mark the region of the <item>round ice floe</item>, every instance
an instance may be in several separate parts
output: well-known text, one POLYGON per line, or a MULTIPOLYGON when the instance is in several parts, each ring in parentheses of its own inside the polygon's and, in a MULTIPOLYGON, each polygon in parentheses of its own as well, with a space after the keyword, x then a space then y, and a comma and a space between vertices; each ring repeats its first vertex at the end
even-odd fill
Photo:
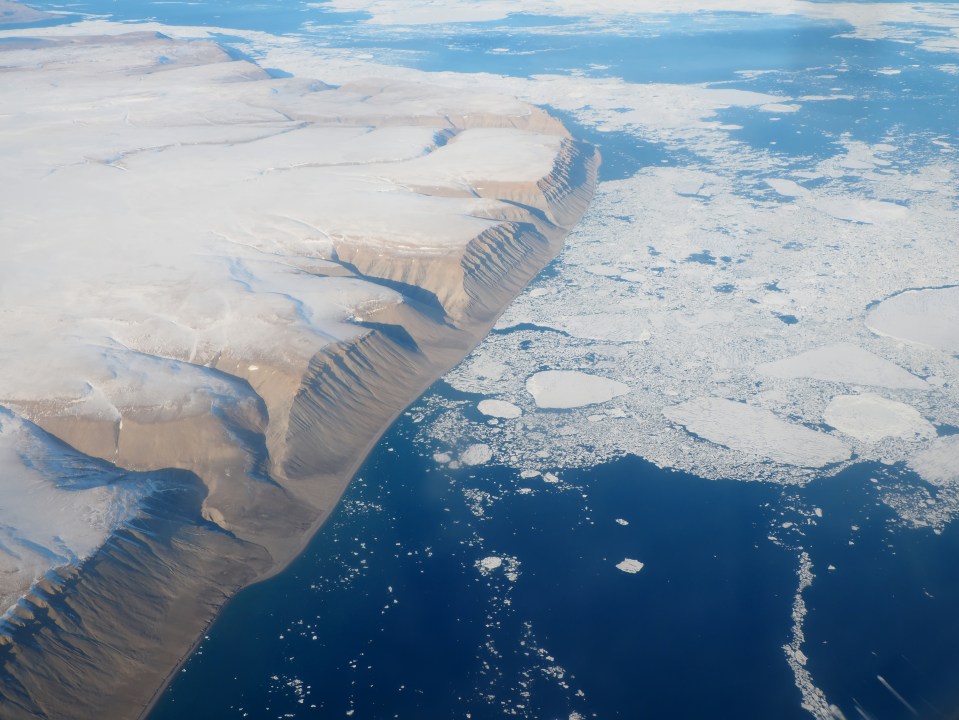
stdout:
POLYGON ((459 459, 462 464, 469 466, 485 464, 492 458, 492 451, 488 444, 478 443, 469 446, 466 450, 462 452, 459 459))
POLYGON ((916 439, 935 436, 935 428, 911 406, 872 394, 842 395, 833 398, 824 412, 824 420, 833 427, 846 434, 867 442, 877 442, 886 437, 909 439, 916 439))
POLYGON ((869 328, 878 334, 917 344, 928 346, 954 354, 959 352, 959 286, 950 288, 930 289, 904 292, 882 302, 869 313, 866 323, 869 328))
POLYGON ((616 565, 616 568, 626 573, 633 574, 640 572, 644 568, 644 563, 634 559, 627 558, 616 565))
POLYGON ((605 402, 629 392, 629 386, 624 383, 607 378, 578 371, 543 371, 535 374, 527 380, 526 387, 538 407, 543 408, 564 409, 581 407, 605 402))
POLYGON ((490 417, 507 419, 518 418, 522 413, 522 409, 512 403, 505 401, 489 399, 478 402, 478 410, 483 414, 490 417))
POLYGON ((954 484, 959 483, 959 436, 954 435, 937 439, 926 449, 917 454, 910 459, 908 464, 914 470, 927 482, 938 485, 954 484))

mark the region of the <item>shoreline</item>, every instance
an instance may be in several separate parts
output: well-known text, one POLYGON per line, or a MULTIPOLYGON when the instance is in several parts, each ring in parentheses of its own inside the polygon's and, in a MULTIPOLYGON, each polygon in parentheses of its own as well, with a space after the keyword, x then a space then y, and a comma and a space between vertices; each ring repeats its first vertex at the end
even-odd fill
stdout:
MULTIPOLYGON (((242 591, 252 586, 270 579, 281 573, 304 552, 329 519, 352 482, 355 475, 384 435, 405 410, 427 391, 437 381, 443 377, 445 371, 429 379, 411 398, 407 404, 395 410, 376 434, 355 457, 355 462, 343 481, 335 501, 309 532, 302 536, 302 544, 284 562, 273 565, 269 570, 243 586, 218 608, 215 614, 206 624, 189 649, 169 672, 141 712, 136 716, 138 720, 146 720, 174 679, 202 643, 208 630, 213 627, 228 604, 242 591)), ((464 358, 483 341, 496 321, 512 300, 511 298, 492 319, 485 323, 485 328, 478 328, 473 334, 472 341, 460 359, 464 358)), ((529 276, 523 284, 525 288, 562 250, 568 230, 560 234, 551 245, 547 261, 532 273, 523 273, 529 276)), ((597 181, 598 168, 601 161, 598 151, 594 150, 593 160, 587 172, 591 195, 597 181)))
MULTIPOLYGON (((389 299, 365 308, 343 339, 328 342, 286 365, 229 348, 189 360, 191 367, 206 368, 249 399, 235 406, 212 407, 208 414, 152 415, 135 408, 117 424, 92 417, 67 416, 50 401, 14 404, 15 411, 80 452, 133 471, 180 470, 193 476, 179 500, 156 498, 116 531, 62 583, 40 582, 22 601, 0 648, 0 663, 6 677, 0 688, 0 709, 6 718, 147 717, 232 597, 244 588, 281 573, 308 546, 330 516, 373 447, 406 408, 482 341, 502 311, 562 249, 567 234, 583 215, 595 190, 600 159, 595 147, 573 139, 561 123, 541 109, 508 98, 487 109, 484 98, 450 98, 422 85, 374 86, 369 82, 327 92, 375 98, 371 104, 332 118, 290 102, 292 118, 302 113, 320 128, 367 127, 380 95, 388 105, 379 125, 446 133, 457 173, 478 161, 480 169, 472 187, 456 187, 462 180, 446 177, 433 158, 399 179, 417 203, 435 199, 437 208, 472 207, 472 235, 455 244, 464 226, 446 227, 443 214, 436 215, 440 251, 390 251, 394 230, 376 245, 345 237, 333 244, 330 260, 288 254, 303 283, 315 277, 366 283, 389 299), (531 152, 551 152, 551 169, 533 180, 522 163, 514 175, 482 169, 483 142, 506 142, 505 154, 533 145, 531 152), (391 92, 410 96, 409 108, 397 107, 391 92), (420 297, 435 298, 435 306, 421 304, 420 297), (461 110, 451 121, 450 107, 461 110)), ((224 62, 211 43, 188 44, 136 34, 124 39, 73 39, 65 47, 85 53, 100 46, 183 52, 188 72, 209 68, 241 82, 303 83, 266 78, 256 65, 224 62)))

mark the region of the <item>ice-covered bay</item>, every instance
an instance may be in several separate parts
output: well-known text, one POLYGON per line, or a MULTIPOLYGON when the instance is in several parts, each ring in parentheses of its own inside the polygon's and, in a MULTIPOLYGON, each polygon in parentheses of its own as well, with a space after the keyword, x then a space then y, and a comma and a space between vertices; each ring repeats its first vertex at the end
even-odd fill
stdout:
MULTIPOLYGON (((956 164, 932 145, 918 147, 893 131, 873 145, 847 137, 836 143, 833 155, 812 162, 749 148, 707 126, 684 140, 701 157, 683 166, 644 167, 630 178, 601 183, 590 212, 571 238, 553 273, 540 279, 500 318, 499 330, 448 378, 455 388, 518 405, 524 415, 495 426, 462 424, 455 405, 433 423, 433 437, 451 445, 482 439, 496 449, 495 460, 533 469, 591 465, 623 453, 634 453, 660 464, 707 476, 803 483, 820 471, 805 467, 867 459, 902 463, 959 420, 959 365, 951 352, 951 289, 901 293, 908 288, 944 288, 956 282, 956 211, 953 201, 956 164), (539 409, 526 390, 529 382, 544 370, 594 374, 629 385, 631 393, 557 416, 539 409), (718 433, 695 431, 706 416, 687 417, 696 398, 715 398, 709 407, 737 409, 736 414, 709 412, 718 433), (805 457, 795 437, 821 437, 833 449, 805 457)), ((642 125, 630 131, 644 138, 642 125)))

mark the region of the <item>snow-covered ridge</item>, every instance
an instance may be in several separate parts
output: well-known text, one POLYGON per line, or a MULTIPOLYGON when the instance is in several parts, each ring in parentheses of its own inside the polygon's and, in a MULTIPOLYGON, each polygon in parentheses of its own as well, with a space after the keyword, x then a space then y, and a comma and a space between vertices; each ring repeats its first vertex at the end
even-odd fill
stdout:
MULTIPOLYGON (((145 586, 140 607, 99 607, 118 587, 89 590, 70 637, 81 638, 101 611, 113 624, 99 628, 98 647, 133 647, 144 616, 160 624, 176 602, 178 640, 124 665, 121 653, 36 674, 26 665, 5 666, 25 697, 53 697, 42 685, 49 672, 92 673, 75 690, 89 702, 111 673, 141 694, 109 696, 119 716, 135 701, 142 704, 204 622, 214 596, 263 572, 266 550, 275 568, 293 556, 334 505, 364 453, 396 413, 469 350, 505 306, 555 253, 591 196, 598 158, 546 113, 507 97, 369 80, 335 88, 310 78, 275 78, 251 62, 233 59, 215 43, 177 41, 150 31, 120 35, 76 36, 0 44, 0 94, 16 100, 0 119, 5 218, 0 234, 0 395, 4 496, 0 600, 6 605, 49 570, 90 557, 161 486, 99 464, 88 489, 63 488, 23 460, 28 436, 68 453, 49 436, 124 470, 191 470, 207 487, 202 515, 235 535, 225 549, 145 540, 138 563, 171 556, 187 558, 199 612, 185 614, 175 586, 145 586), (226 565, 234 575, 203 578, 200 568, 226 565)), ((35 614, 25 605, 10 632, 24 633, 35 614)), ((55 716, 79 702, 65 693, 55 716)), ((161 565, 144 573, 164 584, 161 565)))

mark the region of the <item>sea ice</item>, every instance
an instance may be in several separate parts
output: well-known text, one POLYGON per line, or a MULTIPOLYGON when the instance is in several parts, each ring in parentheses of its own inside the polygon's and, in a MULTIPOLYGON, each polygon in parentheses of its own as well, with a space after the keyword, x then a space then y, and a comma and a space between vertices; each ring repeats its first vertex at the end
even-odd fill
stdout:
POLYGON ((616 565, 617 569, 630 574, 635 574, 641 571, 644 567, 644 563, 634 559, 627 558, 616 565))
POLYGON ((903 292, 881 302, 870 311, 866 320, 868 327, 878 334, 934 348, 954 355, 959 353, 959 287, 913 290, 903 292))
POLYGON ((667 418, 684 426, 688 431, 709 441, 781 463, 809 467, 817 467, 846 460, 852 452, 845 444, 833 436, 782 420, 769 410, 722 398, 707 398, 703 397, 663 409, 667 418))
POLYGON ((757 369, 764 375, 781 378, 807 378, 840 383, 869 385, 881 387, 924 390, 929 388, 924 381, 891 362, 851 343, 841 342, 811 350, 777 361, 759 365, 757 369))
POLYGON ((941 437, 936 440, 927 448, 919 452, 909 459, 909 466, 919 474, 924 480, 935 485, 948 486, 959 484, 959 435, 941 437))
POLYGON ((488 462, 492 459, 492 451, 489 445, 482 443, 477 443, 470 446, 460 454, 459 459, 462 464, 468 466, 482 465, 488 462))
POLYGON ((892 437, 913 440, 935 437, 936 432, 934 426, 922 417, 916 409, 903 403, 890 400, 874 394, 865 393, 860 395, 842 395, 834 397, 824 411, 824 421, 841 432, 867 442, 875 443, 887 437, 892 437))
POLYGON ((478 402, 478 410, 485 415, 493 418, 510 419, 516 418, 522 416, 522 409, 510 402, 492 399, 486 399, 478 402))
POLYGON ((629 386, 619 381, 579 371, 554 370, 538 372, 527 379, 526 388, 533 397, 536 404, 540 408, 563 409, 576 408, 603 403, 629 392, 629 386))

